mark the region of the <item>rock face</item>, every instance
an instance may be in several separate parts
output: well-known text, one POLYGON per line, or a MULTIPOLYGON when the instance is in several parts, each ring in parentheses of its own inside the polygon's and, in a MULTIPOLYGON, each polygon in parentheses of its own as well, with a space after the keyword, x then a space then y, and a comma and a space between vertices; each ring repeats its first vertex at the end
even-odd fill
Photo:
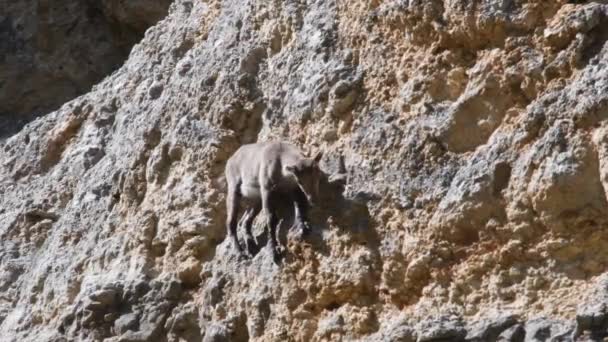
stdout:
MULTIPOLYGON (((608 261, 608 125, 608 4, 556 1, 259 1, 255 0, 201 1, 175 0, 166 18, 148 30, 122 67, 85 94, 30 123, 0 144, 0 341, 294 341, 379 340, 402 341, 547 341, 596 340, 608 336, 608 289, 605 272, 608 261), (273 139, 287 140, 311 152, 326 151, 322 166, 330 176, 339 170, 338 156, 345 155, 347 179, 345 187, 324 180, 320 205, 311 212, 313 235, 299 241, 285 220, 279 234, 287 249, 282 264, 275 264, 267 247, 250 260, 240 260, 226 238, 223 167, 228 157, 242 144, 273 139)), ((147 22, 146 5, 114 13, 124 2, 105 2, 97 8, 108 18, 140 28, 147 22)), ((265 241, 262 216, 253 230, 261 243, 265 241)))
POLYGON ((130 1, 105 0, 101 1, 70 1, 26 0, 22 1, 3 1, 0 13, 0 139, 10 135, 37 116, 56 109, 65 102, 89 90, 91 86, 116 69, 124 62, 132 46, 142 38, 145 30, 166 14, 170 0, 130 1))

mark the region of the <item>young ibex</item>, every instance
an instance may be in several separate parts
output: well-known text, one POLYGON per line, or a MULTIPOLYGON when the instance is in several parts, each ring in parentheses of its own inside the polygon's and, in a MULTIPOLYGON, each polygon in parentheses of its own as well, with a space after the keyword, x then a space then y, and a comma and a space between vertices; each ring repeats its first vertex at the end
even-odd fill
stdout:
POLYGON ((254 240, 251 232, 252 222, 263 208, 268 215, 267 224, 269 241, 275 261, 281 257, 276 236, 276 228, 279 222, 276 207, 277 202, 284 199, 293 200, 295 204, 295 222, 305 235, 310 229, 307 214, 308 207, 313 204, 313 200, 318 196, 318 190, 321 173, 319 162, 322 156, 321 151, 312 158, 305 158, 297 148, 287 143, 281 142, 266 142, 254 144, 243 145, 230 157, 226 165, 225 174, 228 186, 227 193, 227 229, 233 243, 240 255, 244 255, 243 250, 238 241, 236 232, 237 228, 237 218, 241 197, 252 200, 253 204, 244 216, 242 221, 246 231, 246 246, 249 253, 252 249, 250 245, 254 240))

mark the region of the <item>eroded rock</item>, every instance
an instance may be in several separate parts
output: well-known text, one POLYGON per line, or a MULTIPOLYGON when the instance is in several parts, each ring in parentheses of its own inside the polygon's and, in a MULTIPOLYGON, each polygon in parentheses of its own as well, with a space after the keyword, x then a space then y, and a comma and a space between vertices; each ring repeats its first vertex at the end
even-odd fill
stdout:
POLYGON ((0 61, 11 80, 1 85, 9 115, 48 111, 51 107, 33 108, 34 100, 63 102, 59 93, 79 94, 85 81, 108 76, 87 93, 15 131, 0 144, 0 340, 202 341, 365 340, 370 341, 497 340, 501 341, 594 339, 606 337, 606 287, 601 285, 606 266, 607 154, 605 121, 608 92, 605 3, 412 1, 291 2, 175 0, 165 19, 147 30, 122 67, 110 74, 136 38, 126 28, 140 32, 160 18, 167 2, 115 1, 73 4, 34 2, 13 3, 0 20, 0 61), (263 213, 252 227, 257 245, 253 258, 241 261, 226 241, 224 163, 241 144, 285 139, 310 153, 324 149, 322 194, 319 205, 311 210, 312 233, 304 239, 290 232, 293 208, 287 200, 279 237, 286 247, 284 263, 276 265, 268 248, 263 213), (20 73, 24 64, 37 66, 49 76, 35 83, 38 74, 20 73), (42 52, 33 61, 32 43, 42 52), (63 60, 64 72, 57 71, 57 60, 63 60))

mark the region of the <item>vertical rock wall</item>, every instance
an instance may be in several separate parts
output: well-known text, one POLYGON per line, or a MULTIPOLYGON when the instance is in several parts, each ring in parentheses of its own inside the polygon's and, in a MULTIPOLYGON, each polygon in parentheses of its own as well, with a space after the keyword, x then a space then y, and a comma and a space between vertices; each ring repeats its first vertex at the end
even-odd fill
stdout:
MULTIPOLYGON (((598 2, 568 3, 563 1, 175 1, 166 18, 148 30, 122 67, 84 95, 32 122, 0 145, 0 340, 211 341, 296 341, 377 340, 402 341, 581 340, 606 337, 607 185, 606 119, 608 90, 607 6, 598 2), (227 159, 241 144, 276 139, 287 140, 311 152, 326 151, 322 166, 330 174, 338 170, 338 155, 344 155, 349 179, 344 189, 324 182, 322 204, 311 212, 314 234, 301 242, 289 231, 290 220, 285 220, 280 236, 287 249, 283 265, 276 265, 265 247, 251 260, 239 260, 226 239, 223 168, 227 159)), ((254 232, 263 241, 263 226, 260 218, 254 232)), ((137 26, 139 10, 125 16, 137 26)), ((121 4, 105 3, 102 12, 121 4)))

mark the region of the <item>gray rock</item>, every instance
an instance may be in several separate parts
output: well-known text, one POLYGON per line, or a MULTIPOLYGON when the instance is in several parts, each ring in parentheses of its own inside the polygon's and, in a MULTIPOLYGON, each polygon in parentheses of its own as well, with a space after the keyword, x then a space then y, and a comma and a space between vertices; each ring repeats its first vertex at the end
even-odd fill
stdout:
POLYGON ((445 341, 464 341, 467 334, 464 324, 459 318, 454 317, 442 316, 437 319, 421 322, 415 326, 418 342, 445 341))
POLYGON ((599 2, 531 1, 329 1, 189 0, 76 2, 36 1, 7 2, 0 14, 0 132, 0 202, 0 341, 101 341, 300 340, 317 339, 421 341, 454 340, 561 340, 605 336, 607 286, 589 286, 605 272, 608 211, 608 126, 605 119, 608 100, 608 48, 604 45, 608 5, 599 2), (293 217, 293 204, 285 199, 279 236, 286 248, 282 265, 275 264, 267 248, 264 213, 253 224, 260 252, 243 261, 226 240, 224 164, 242 143, 285 139, 312 153, 323 150, 326 171, 319 205, 310 210, 312 233, 302 239, 286 233, 293 217), (556 306, 566 312, 578 306, 577 322, 550 317, 519 322, 491 311, 505 306, 520 317, 533 317, 556 306), (24 125, 30 115, 41 117, 24 125))
POLYGON ((605 274, 599 277, 594 285, 594 292, 585 300, 580 303, 576 315, 576 323, 575 336, 578 337, 586 333, 590 334, 595 338, 602 338, 608 336, 608 276, 605 274))
POLYGON ((129 330, 136 331, 138 328, 139 321, 137 315, 133 313, 129 313, 122 315, 114 321, 114 331, 120 335, 125 333, 129 330))
POLYGON ((572 340, 573 329, 571 324, 563 322, 542 318, 536 318, 526 322, 525 329, 526 332, 525 337, 525 341, 552 341, 556 340, 563 341, 568 341, 572 340))
POLYGON ((230 340, 230 332, 222 325, 214 324, 206 328, 204 337, 202 341, 205 342, 221 342, 230 340))
POLYGON ((523 342, 526 336, 526 332, 523 324, 516 324, 503 331, 498 337, 496 341, 501 342, 523 342))
POLYGON ((380 327, 379 331, 367 337, 364 341, 370 341, 368 342, 379 341, 411 342, 415 342, 417 339, 415 330, 409 323, 405 318, 401 317, 393 320, 389 322, 383 322, 384 324, 380 327))
POLYGON ((495 319, 489 319, 478 322, 467 328, 466 341, 496 341, 499 335, 517 323, 518 318, 514 315, 505 315, 507 316, 502 316, 495 319))

